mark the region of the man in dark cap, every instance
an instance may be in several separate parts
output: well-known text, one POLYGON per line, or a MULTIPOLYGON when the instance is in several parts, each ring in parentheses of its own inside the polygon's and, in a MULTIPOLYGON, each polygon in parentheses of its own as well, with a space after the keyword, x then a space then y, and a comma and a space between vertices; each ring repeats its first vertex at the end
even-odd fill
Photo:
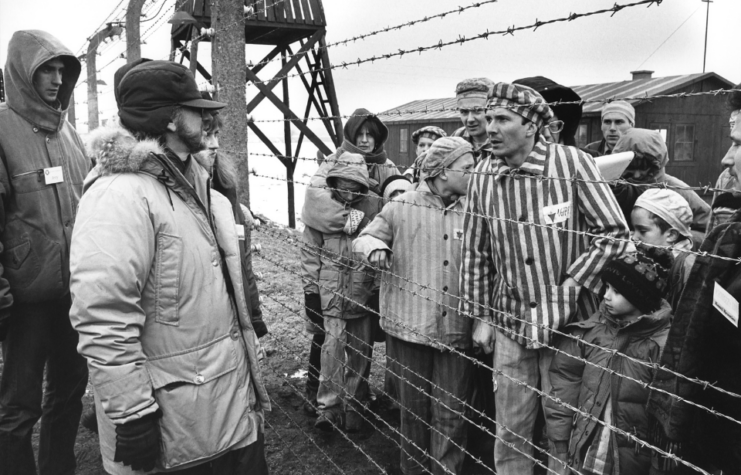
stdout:
POLYGON ((239 246, 240 238, 229 199, 211 188, 208 172, 193 159, 193 154, 201 151, 215 111, 227 105, 200 97, 193 75, 184 66, 168 61, 151 61, 136 65, 120 75, 116 90, 122 128, 97 130, 89 138, 89 149, 98 164, 87 178, 74 233, 70 260, 72 303, 70 318, 80 337, 79 351, 88 361, 95 397, 103 469, 114 475, 161 471, 206 474, 268 473, 264 453, 263 411, 270 407, 260 375, 257 357, 257 337, 250 319, 250 293, 245 292, 239 246))
POLYGON ((538 92, 549 105, 553 113, 553 118, 542 130, 543 134, 552 142, 569 146, 577 146, 576 135, 582 114, 581 97, 572 89, 561 85, 547 78, 540 76, 517 79, 512 83, 526 85, 538 92), (554 104, 562 101, 563 104, 554 104))
POLYGON ((532 441, 538 401, 538 387, 547 395, 551 389, 548 371, 553 355, 551 330, 558 330, 575 318, 586 318, 596 310, 596 296, 602 290, 601 271, 612 258, 623 252, 629 236, 627 226, 615 198, 591 157, 575 148, 547 142, 539 132, 554 116, 543 98, 531 88, 517 84, 498 83, 491 90, 487 113, 491 120, 487 128, 492 146, 491 155, 478 164, 469 185, 465 222, 461 274, 461 311, 473 318, 473 343, 488 353, 494 352, 497 434, 494 452, 496 471, 499 475, 533 474, 532 441))
POLYGON ((69 321, 69 245, 84 178, 90 167, 82 141, 65 117, 82 67, 72 52, 51 35, 40 30, 16 31, 10 40, 6 66, 7 102, 0 104, 0 234, 0 338, 2 345, 4 366, 0 383, 0 474, 36 474, 32 437, 33 427, 41 417, 38 464, 41 474, 68 474, 74 472, 76 465, 74 446, 87 379, 86 361, 76 352, 78 338, 69 321))

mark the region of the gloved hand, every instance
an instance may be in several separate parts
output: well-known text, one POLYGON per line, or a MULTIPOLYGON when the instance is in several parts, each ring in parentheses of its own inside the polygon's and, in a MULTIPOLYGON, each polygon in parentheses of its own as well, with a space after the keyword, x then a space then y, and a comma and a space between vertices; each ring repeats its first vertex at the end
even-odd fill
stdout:
POLYGON ((366 214, 362 211, 354 209, 351 209, 344 228, 344 232, 349 235, 353 235, 358 229, 365 215, 366 214))
POLYGON ((305 293, 305 308, 306 314, 309 320, 323 329, 323 317, 320 294, 316 293, 305 293))
POLYGON ((6 310, 0 312, 0 342, 5 341, 9 330, 11 316, 10 311, 6 310))
POLYGON ((134 470, 150 471, 154 469, 156 461, 160 453, 160 433, 157 421, 163 414, 158 410, 153 413, 121 425, 116 425, 116 448, 114 461, 119 462, 126 466, 130 466, 134 470))

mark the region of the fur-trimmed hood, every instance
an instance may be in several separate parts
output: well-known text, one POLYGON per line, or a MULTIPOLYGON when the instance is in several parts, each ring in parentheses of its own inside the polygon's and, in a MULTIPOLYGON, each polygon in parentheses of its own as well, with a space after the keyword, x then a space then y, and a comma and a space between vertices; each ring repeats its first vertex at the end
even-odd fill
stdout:
POLYGON ((86 145, 87 154, 96 164, 85 180, 84 189, 87 190, 99 177, 116 174, 146 172, 157 176, 163 168, 161 163, 154 156, 165 154, 165 150, 157 141, 152 139, 138 140, 129 132, 125 129, 120 127, 102 127, 93 131, 87 136, 86 145))

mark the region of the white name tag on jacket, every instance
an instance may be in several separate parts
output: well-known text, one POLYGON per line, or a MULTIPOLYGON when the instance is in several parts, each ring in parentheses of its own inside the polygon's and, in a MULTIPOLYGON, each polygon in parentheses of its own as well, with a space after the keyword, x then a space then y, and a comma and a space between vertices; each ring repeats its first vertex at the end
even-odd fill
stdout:
POLYGON ((240 240, 245 240, 245 230, 244 225, 236 224, 236 229, 239 241, 240 240))
POLYGON ((558 224, 567 221, 571 213, 572 207, 571 200, 563 203, 543 207, 543 212, 546 224, 558 224))
POLYGON ((714 287, 713 302, 713 306, 736 327, 738 327, 739 313, 739 302, 728 292, 715 281, 714 287))
POLYGON ((45 167, 44 172, 45 184, 48 185, 53 184, 60 183, 64 181, 63 174, 63 170, 61 166, 54 167, 46 168, 45 167))

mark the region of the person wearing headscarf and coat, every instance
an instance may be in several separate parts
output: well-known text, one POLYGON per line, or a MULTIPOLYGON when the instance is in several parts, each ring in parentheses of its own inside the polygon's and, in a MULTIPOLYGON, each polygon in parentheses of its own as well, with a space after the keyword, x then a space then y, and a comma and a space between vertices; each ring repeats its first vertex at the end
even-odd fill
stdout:
POLYGON ((690 205, 693 215, 693 220, 691 228, 694 233, 696 243, 702 243, 710 212, 710 207, 695 191, 686 189, 690 185, 666 173, 666 166, 669 161, 668 151, 664 140, 658 131, 638 128, 632 128, 623 134, 613 149, 613 153, 630 152, 635 153, 635 157, 624 172, 621 178, 629 183, 624 184, 620 183, 613 186, 613 191, 629 225, 632 226, 630 217, 634 205, 639 196, 652 185, 665 184, 675 188, 671 188, 682 196, 690 205))
POLYGON ((467 186, 474 163, 472 146, 461 137, 444 137, 435 141, 422 162, 421 182, 416 189, 405 193, 388 203, 381 212, 362 232, 353 245, 353 250, 364 262, 388 271, 381 274, 381 325, 387 335, 387 354, 390 360, 387 370, 395 373, 401 411, 401 470, 405 475, 454 473, 462 474, 468 428, 465 420, 460 414, 465 412, 472 381, 472 364, 467 357, 472 349, 471 332, 472 320, 457 311, 463 220, 467 186), (426 297, 431 292, 442 292, 440 297, 432 300, 426 297), (410 282, 424 282, 424 287, 410 282))
POLYGON ((369 189, 377 195, 374 199, 381 199, 381 185, 391 176, 401 174, 395 165, 387 156, 384 146, 389 134, 387 127, 380 119, 367 110, 362 108, 355 111, 344 126, 344 139, 342 144, 334 154, 328 156, 311 179, 307 188, 301 218, 304 223, 322 232, 331 233, 343 231, 351 235, 358 229, 353 223, 358 221, 354 217, 358 212, 332 199, 332 191, 327 188, 326 175, 337 157, 346 152, 362 155, 366 163, 369 175, 369 189))
POLYGON ((403 173, 414 183, 419 182, 419 176, 424 155, 437 138, 447 137, 447 133, 439 127, 430 125, 416 130, 412 133, 412 140, 416 147, 415 151, 416 157, 412 165, 403 173))
MULTIPOLYGON (((320 370, 321 377, 315 395, 318 417, 314 427, 327 431, 343 429, 353 432, 361 429, 363 412, 370 399, 369 378, 373 345, 372 318, 369 301, 377 293, 376 274, 370 269, 366 269, 353 259, 352 248, 358 234, 381 210, 382 203, 369 188, 369 178, 366 163, 361 155, 347 152, 327 160, 331 167, 327 174, 327 182, 332 187, 333 199, 363 213, 363 218, 353 235, 343 232, 323 233, 308 225, 304 228, 301 250, 302 279, 307 300, 317 299, 320 305, 316 311, 323 320, 324 340, 321 347, 320 370)), ((306 324, 310 333, 316 333, 311 321, 306 324)), ((311 352, 317 351, 313 346, 311 352)))
POLYGON ((50 34, 39 30, 16 31, 10 40, 5 71, 7 102, 0 104, 0 236, 0 340, 2 344, 4 366, 0 383, 0 471, 9 474, 35 474, 37 469, 31 440, 35 424, 41 417, 38 464, 41 474, 68 474, 74 472, 76 464, 74 447, 88 375, 85 360, 77 352, 78 336, 69 322, 70 296, 69 249, 85 176, 90 168, 83 142, 66 118, 81 69, 80 63, 71 50, 50 34))

